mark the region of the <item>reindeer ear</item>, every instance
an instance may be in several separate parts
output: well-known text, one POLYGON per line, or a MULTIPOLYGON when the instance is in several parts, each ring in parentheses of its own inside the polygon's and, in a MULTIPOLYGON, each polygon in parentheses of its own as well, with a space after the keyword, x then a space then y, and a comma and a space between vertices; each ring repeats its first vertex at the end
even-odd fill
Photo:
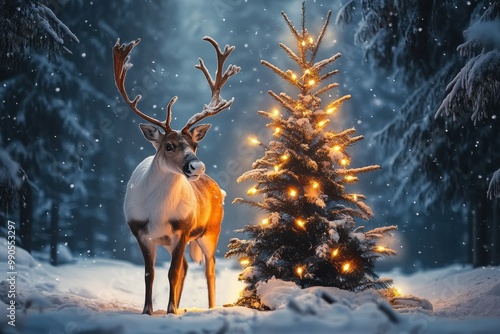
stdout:
POLYGON ((196 143, 201 141, 205 136, 208 130, 210 129, 211 125, 212 124, 201 124, 192 128, 190 131, 192 138, 193 141, 196 142, 196 143))
POLYGON ((158 146, 160 142, 162 134, 161 133, 156 127, 150 124, 144 124, 140 123, 139 126, 145 138, 152 143, 155 148, 158 148, 158 146))

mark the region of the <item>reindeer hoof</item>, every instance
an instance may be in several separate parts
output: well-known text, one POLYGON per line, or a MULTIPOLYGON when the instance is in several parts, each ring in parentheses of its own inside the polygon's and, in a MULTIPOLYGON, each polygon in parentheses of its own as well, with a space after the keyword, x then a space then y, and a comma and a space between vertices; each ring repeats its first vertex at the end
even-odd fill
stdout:
POLYGON ((174 314, 176 315, 177 313, 177 309, 172 306, 169 306, 167 312, 169 314, 174 314))
POLYGON ((153 311, 151 307, 145 307, 142 312, 142 314, 152 315, 153 313, 153 311))

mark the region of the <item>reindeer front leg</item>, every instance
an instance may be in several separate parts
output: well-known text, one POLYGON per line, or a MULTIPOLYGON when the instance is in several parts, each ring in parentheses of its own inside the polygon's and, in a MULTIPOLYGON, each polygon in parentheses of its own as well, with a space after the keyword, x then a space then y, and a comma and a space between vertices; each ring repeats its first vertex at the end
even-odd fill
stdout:
POLYGON ((170 289, 169 294, 169 300, 168 304, 167 313, 172 313, 176 315, 179 304, 182 291, 183 280, 185 276, 185 270, 187 270, 187 265, 184 271, 184 260, 185 262, 184 253, 187 242, 187 236, 181 235, 179 239, 178 243, 175 247, 172 252, 172 259, 170 267, 168 274, 170 289))
POLYGON ((181 272, 180 284, 178 285, 178 289, 177 298, 178 296, 177 305, 181 304, 180 303, 180 301, 186 276, 188 268, 188 263, 185 256, 183 256, 183 259, 182 264, 183 264, 181 272))
POLYGON ((152 293, 154 277, 154 268, 156 252, 156 246, 153 244, 147 242, 146 237, 145 240, 138 235, 137 240, 144 258, 145 272, 145 300, 143 309, 142 314, 146 314, 151 315, 153 312, 152 297, 152 293))

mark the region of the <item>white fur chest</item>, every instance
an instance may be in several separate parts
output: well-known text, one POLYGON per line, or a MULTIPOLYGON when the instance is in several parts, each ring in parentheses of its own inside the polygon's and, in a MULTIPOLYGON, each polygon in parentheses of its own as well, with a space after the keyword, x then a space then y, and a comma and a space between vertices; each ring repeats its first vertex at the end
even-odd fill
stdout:
POLYGON ((175 220, 182 220, 188 217, 195 209, 194 193, 187 179, 183 175, 161 173, 153 164, 153 157, 148 157, 135 169, 127 186, 124 208, 125 217, 127 221, 135 220, 137 221, 148 222, 148 235, 153 238, 160 237, 171 232, 171 227, 167 222, 175 220))

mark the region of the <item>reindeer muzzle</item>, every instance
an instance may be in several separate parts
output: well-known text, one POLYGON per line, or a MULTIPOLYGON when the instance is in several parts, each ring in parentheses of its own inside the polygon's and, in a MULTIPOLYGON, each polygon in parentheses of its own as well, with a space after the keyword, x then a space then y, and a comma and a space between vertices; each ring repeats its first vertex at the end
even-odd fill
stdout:
POLYGON ((204 174, 205 170, 205 166, 204 163, 197 159, 192 159, 184 164, 182 169, 186 177, 191 181, 196 181, 200 176, 204 174))

